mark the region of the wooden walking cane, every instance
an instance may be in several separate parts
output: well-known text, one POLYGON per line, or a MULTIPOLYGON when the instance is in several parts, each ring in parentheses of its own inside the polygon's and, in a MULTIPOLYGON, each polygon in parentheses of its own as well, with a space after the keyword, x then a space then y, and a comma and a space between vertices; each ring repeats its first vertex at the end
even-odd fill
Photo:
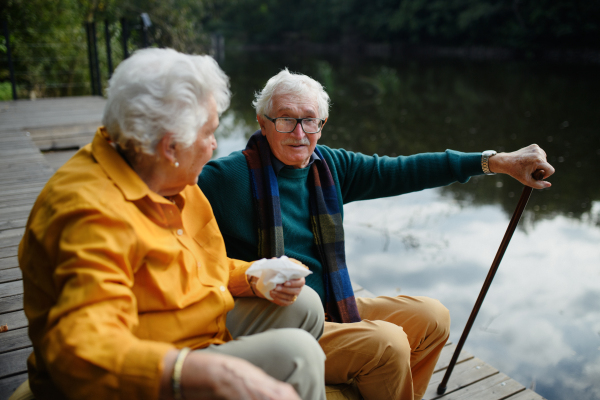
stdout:
MULTIPOLYGON (((440 395, 444 394, 447 388, 447 384, 454 367, 472 326, 486 295, 505 252, 528 201, 532 192, 532 187, 525 186, 518 203, 496 255, 491 267, 485 280, 476 302, 447 369, 443 379, 437 389, 437 394, 440 395)), ((544 170, 536 170, 533 175, 534 179, 538 180, 542 180, 544 176, 544 170)))

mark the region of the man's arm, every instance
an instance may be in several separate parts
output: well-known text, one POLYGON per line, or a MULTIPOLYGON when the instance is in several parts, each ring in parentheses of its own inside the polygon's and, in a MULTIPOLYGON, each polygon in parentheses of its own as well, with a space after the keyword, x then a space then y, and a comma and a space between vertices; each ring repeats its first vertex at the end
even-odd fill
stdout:
POLYGON ((544 170, 544 180, 553 174, 555 170, 547 161, 547 157, 545 151, 535 144, 531 145, 516 151, 508 153, 499 153, 489 158, 489 168, 491 172, 498 173, 503 173, 509 175, 525 185, 538 189, 549 188, 552 183, 542 180, 535 180, 532 176, 536 170, 544 170))

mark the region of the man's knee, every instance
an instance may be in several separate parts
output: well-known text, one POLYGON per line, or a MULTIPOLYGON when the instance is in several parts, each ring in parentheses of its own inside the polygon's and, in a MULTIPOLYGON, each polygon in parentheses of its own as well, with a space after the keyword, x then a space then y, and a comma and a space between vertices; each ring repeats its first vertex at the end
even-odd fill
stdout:
POLYGON ((448 309, 439 301, 435 299, 425 297, 421 297, 420 300, 424 303, 418 314, 420 319, 428 326, 427 330, 429 334, 434 334, 437 336, 449 336, 450 328, 450 314, 448 309))
POLYGON ((395 365, 399 367, 407 366, 410 364, 411 352, 410 344, 407 336, 403 329, 395 324, 384 321, 369 321, 369 323, 374 324, 375 328, 369 338, 370 345, 377 350, 376 356, 381 360, 381 364, 395 365))

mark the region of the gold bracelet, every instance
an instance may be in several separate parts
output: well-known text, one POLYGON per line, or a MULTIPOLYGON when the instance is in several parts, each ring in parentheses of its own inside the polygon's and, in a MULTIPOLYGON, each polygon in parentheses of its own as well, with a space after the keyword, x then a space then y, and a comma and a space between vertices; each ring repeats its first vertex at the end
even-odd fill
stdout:
POLYGON ((177 356, 174 366, 172 377, 172 386, 174 398, 176 400, 183 400, 181 381, 182 370, 185 359, 191 350, 190 348, 185 347, 180 350, 177 356))
POLYGON ((252 293, 253 291, 254 296, 259 297, 256 294, 256 293, 251 281, 249 281, 249 284, 251 288, 252 293))

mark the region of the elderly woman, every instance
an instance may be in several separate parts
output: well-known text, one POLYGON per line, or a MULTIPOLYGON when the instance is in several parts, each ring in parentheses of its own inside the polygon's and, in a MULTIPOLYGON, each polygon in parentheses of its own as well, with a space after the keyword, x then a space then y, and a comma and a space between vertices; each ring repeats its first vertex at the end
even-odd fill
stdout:
POLYGON ((324 399, 324 356, 316 340, 323 332, 322 308, 317 294, 304 286, 304 279, 289 281, 271 291, 272 302, 258 298, 245 273, 251 263, 227 258, 224 243, 210 206, 195 181, 216 147, 215 132, 220 115, 229 105, 228 79, 211 57, 185 55, 169 49, 147 49, 136 53, 117 68, 110 82, 103 122, 90 145, 85 146, 49 180, 32 209, 18 255, 24 283, 24 305, 34 350, 28 361, 30 387, 36 398, 110 399, 203 398, 236 399, 324 399))

